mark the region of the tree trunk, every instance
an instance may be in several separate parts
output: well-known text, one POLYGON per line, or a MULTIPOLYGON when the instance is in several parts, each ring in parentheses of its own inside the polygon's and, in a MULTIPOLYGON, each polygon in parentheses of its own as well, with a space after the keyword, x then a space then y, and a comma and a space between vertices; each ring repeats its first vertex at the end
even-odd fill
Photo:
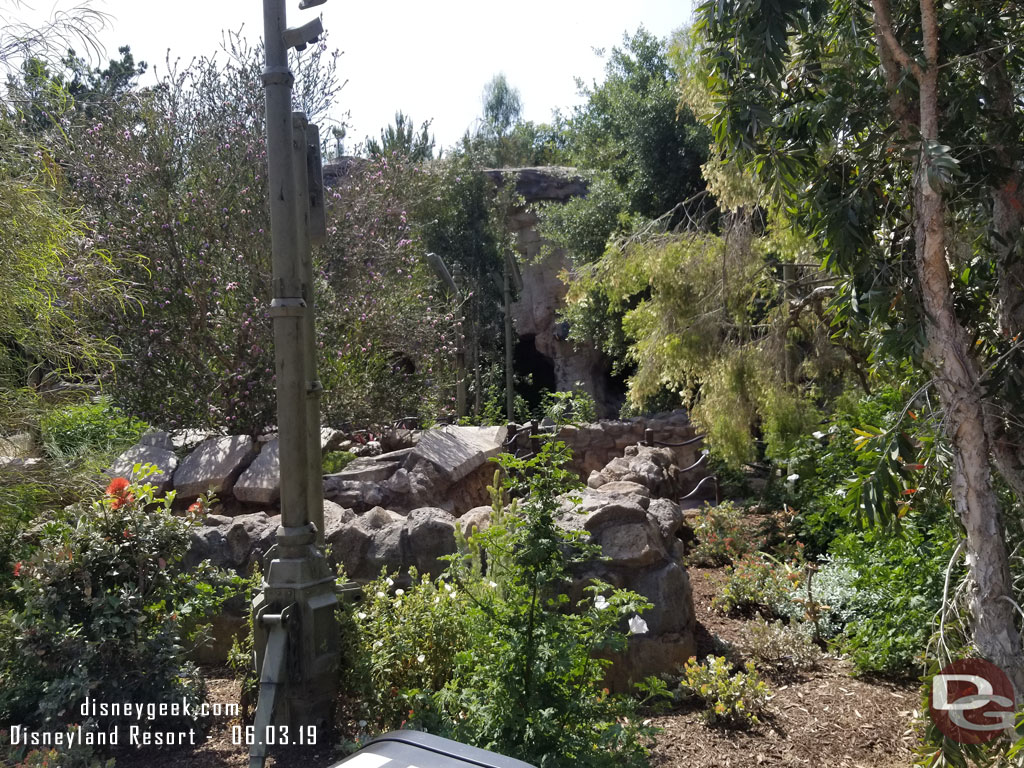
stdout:
MULTIPOLYGON (((1018 701, 1024 694, 1024 661, 1014 608, 1006 542, 990 468, 990 447, 985 428, 985 411, 978 367, 972 355, 967 333, 956 317, 946 256, 945 204, 942 193, 928 182, 927 155, 923 145, 915 175, 915 208, 916 260, 925 317, 926 356, 945 410, 945 427, 953 448, 952 492, 954 507, 964 527, 967 540, 972 636, 980 654, 1006 671, 1015 685, 1018 701)), ((938 43, 939 37, 934 0, 920 0, 925 66, 915 71, 920 87, 920 131, 923 142, 938 141, 938 43)))

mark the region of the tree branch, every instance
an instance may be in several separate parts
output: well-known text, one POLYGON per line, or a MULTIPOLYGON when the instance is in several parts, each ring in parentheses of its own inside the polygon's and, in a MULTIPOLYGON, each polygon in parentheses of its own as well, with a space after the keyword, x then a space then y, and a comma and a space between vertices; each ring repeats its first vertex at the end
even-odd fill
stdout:
MULTIPOLYGON (((922 69, 899 43, 895 36, 889 7, 888 0, 872 0, 872 6, 875 13, 875 28, 887 52, 898 64, 912 72, 916 79, 920 80, 923 74, 922 69)), ((924 0, 922 0, 922 8, 924 4, 924 0)))

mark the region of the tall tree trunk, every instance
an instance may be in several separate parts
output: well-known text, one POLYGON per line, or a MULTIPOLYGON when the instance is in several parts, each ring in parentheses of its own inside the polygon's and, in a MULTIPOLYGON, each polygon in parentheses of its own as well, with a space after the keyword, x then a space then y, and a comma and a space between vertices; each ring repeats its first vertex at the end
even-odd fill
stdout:
MULTIPOLYGON (((945 410, 945 427, 953 448, 952 492, 955 509, 964 527, 967 540, 972 636, 980 654, 1005 670, 1015 685, 1019 701, 1024 693, 1024 658, 1014 610, 1007 549, 997 496, 992 483, 989 443, 985 428, 985 414, 979 370, 966 333, 955 314, 946 254, 945 204, 942 193, 929 183, 927 169, 928 157, 923 144, 915 176, 915 202, 916 260, 925 317, 927 346, 926 356, 945 410)), ((919 85, 920 131, 923 142, 939 141, 938 74, 938 28, 934 0, 920 0, 925 65, 915 72, 919 85)))

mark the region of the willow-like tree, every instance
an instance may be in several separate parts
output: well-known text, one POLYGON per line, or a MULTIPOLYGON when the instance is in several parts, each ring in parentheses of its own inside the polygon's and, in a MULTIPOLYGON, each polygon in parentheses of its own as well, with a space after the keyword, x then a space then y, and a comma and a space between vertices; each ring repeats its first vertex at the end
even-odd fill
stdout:
MULTIPOLYGON (((728 159, 748 164, 798 224, 814 235, 826 266, 846 276, 836 303, 850 327, 861 329, 876 342, 876 357, 920 366, 941 402, 945 437, 951 451, 952 504, 964 531, 970 580, 971 633, 978 652, 1008 671, 1020 698, 1024 691, 1024 664, 996 474, 1015 492, 1017 505, 1024 496, 1019 421, 1024 390, 1021 363, 1024 188, 1021 184, 1024 61, 1017 43, 1024 29, 1024 9, 1011 3, 910 1, 718 0, 700 6, 698 18, 713 105, 711 117, 715 141, 728 159)), ((863 484, 858 506, 868 515, 890 515, 894 504, 892 477, 882 470, 863 484)))

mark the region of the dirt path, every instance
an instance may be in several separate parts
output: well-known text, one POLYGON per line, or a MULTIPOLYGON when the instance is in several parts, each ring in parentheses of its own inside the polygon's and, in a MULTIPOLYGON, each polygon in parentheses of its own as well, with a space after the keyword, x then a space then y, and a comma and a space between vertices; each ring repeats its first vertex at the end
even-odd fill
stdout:
MULTIPOLYGON (((772 693, 768 715, 761 724, 748 731, 707 727, 695 707, 683 708, 652 719, 661 730, 650 761, 653 768, 743 768, 765 766, 829 766, 833 768, 905 768, 910 765, 913 736, 909 731, 911 713, 919 703, 916 687, 851 678, 849 662, 826 657, 818 669, 785 679, 765 676, 772 693)), ((735 646, 741 655, 744 651, 741 630, 744 620, 731 618, 711 609, 711 602, 725 576, 724 569, 689 568, 698 620, 698 653, 721 652, 715 638, 735 646)))

